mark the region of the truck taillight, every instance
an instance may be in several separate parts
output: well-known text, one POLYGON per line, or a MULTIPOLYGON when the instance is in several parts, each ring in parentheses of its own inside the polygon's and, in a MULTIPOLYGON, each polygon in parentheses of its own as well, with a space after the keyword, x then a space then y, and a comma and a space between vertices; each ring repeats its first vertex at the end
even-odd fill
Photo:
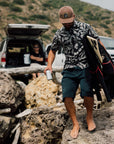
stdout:
POLYGON ((1 57, 1 62, 6 62, 6 58, 4 56, 2 59, 1 57))
POLYGON ((3 53, 1 57, 2 68, 3 67, 5 67, 6 63, 6 53, 3 53))

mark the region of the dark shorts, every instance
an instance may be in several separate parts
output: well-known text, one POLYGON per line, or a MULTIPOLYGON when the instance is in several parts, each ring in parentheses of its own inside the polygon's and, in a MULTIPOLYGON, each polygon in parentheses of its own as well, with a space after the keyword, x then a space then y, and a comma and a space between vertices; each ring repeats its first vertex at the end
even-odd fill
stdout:
POLYGON ((88 68, 82 69, 78 67, 74 67, 76 68, 66 69, 68 70, 63 70, 62 74, 63 76, 62 82, 62 86, 63 102, 65 97, 70 97, 74 99, 72 100, 74 100, 76 93, 76 92, 78 88, 80 83, 81 93, 82 94, 80 94, 83 99, 85 95, 86 96, 93 97, 92 85, 91 81, 92 83, 92 80, 91 73, 90 73, 88 68))

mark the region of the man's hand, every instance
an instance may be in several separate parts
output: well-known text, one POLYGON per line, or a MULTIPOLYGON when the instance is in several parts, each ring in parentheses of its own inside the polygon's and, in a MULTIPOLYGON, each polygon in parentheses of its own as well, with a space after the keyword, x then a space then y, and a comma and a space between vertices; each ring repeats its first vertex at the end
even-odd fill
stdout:
POLYGON ((46 73, 47 72, 45 71, 50 70, 52 74, 52 66, 47 66, 44 70, 45 75, 46 73))

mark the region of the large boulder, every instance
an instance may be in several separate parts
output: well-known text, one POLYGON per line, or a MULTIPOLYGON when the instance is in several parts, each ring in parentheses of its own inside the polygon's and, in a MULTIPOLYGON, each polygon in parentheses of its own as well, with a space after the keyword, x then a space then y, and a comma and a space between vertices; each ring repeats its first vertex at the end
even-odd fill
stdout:
POLYGON ((24 95, 25 93, 21 86, 14 80, 13 79, 9 74, 2 72, 0 72, 0 108, 11 108, 12 112, 15 112, 17 109, 22 103, 24 99, 24 95))
POLYGON ((66 124, 68 117, 68 116, 65 110, 61 109, 62 110, 55 109, 57 110, 47 107, 48 106, 44 106, 37 108, 33 109, 32 113, 29 115, 25 117, 26 118, 22 120, 21 135, 21 143, 28 144, 60 144, 61 142, 62 133, 66 124))
POLYGON ((25 89, 25 97, 26 107, 28 108, 32 108, 41 106, 46 105, 50 107, 51 106, 56 105, 56 100, 55 96, 57 95, 59 89, 59 85, 55 84, 52 80, 47 80, 46 76, 45 75, 41 76, 43 75, 40 76, 28 84, 25 89))

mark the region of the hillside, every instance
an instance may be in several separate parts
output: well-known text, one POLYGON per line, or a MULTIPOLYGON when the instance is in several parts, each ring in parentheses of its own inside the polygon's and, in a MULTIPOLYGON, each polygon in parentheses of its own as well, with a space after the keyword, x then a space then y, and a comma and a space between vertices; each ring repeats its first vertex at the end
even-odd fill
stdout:
POLYGON ((72 6, 75 12, 77 20, 91 24, 95 29, 99 35, 109 36, 114 38, 114 12, 100 8, 100 7, 85 3, 78 0, 55 0, 57 1, 51 0, 10 0, 8 1, 0 0, 0 40, 1 40, 5 37, 4 28, 8 23, 34 23, 47 24, 51 25, 51 26, 50 30, 43 35, 42 38, 45 42, 45 44, 51 42, 55 32, 59 27, 61 27, 60 23, 58 21, 58 11, 61 6, 68 5, 72 6))

